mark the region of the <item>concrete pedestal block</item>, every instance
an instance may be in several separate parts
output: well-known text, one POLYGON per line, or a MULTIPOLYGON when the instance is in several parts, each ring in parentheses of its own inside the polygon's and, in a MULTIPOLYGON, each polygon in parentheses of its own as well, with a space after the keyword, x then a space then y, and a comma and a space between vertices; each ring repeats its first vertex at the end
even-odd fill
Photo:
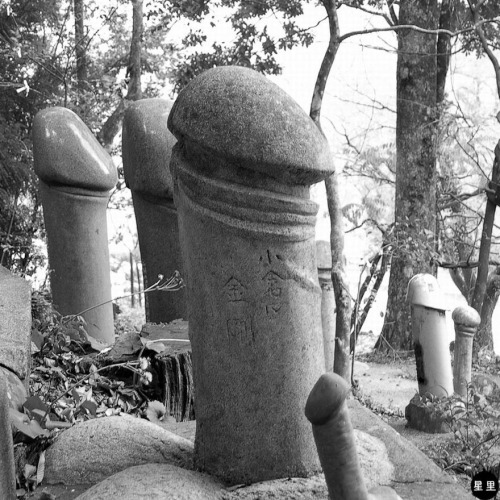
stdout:
POLYGON ((179 212, 179 232, 187 279, 189 328, 192 350, 197 428, 195 444, 195 466, 232 483, 249 483, 281 477, 307 476, 320 470, 310 427, 302 411, 310 389, 325 368, 321 324, 321 294, 317 276, 314 234, 317 205, 309 199, 309 184, 320 181, 332 173, 333 165, 326 141, 312 121, 289 96, 262 76, 248 69, 224 67, 208 71, 194 80, 180 94, 169 117, 169 128, 179 140, 173 151, 171 166, 174 183, 174 199, 179 212))
MULTIPOLYGON (((106 211, 110 191, 117 182, 117 173, 111 158, 80 119, 68 109, 55 107, 40 111, 34 119, 33 133, 35 170, 40 179, 40 188, 47 234, 52 295, 57 310, 63 315, 77 314, 91 307, 111 300, 111 291, 106 211)), ((113 305, 109 302, 84 314, 89 335, 105 343, 110 344, 114 342, 113 305)))
MULTIPOLYGON (((183 276, 178 231, 177 212, 173 200, 173 183, 169 168, 172 147, 177 140, 168 130, 166 122, 172 106, 170 101, 163 99, 145 99, 136 102, 128 107, 124 117, 122 143, 124 173, 126 182, 132 193, 143 269, 144 287, 146 288, 157 282, 159 273, 168 279, 177 269, 183 276)), ((158 291, 145 293, 146 321, 154 323, 166 323, 179 318, 187 318, 185 288, 174 292, 158 291)))

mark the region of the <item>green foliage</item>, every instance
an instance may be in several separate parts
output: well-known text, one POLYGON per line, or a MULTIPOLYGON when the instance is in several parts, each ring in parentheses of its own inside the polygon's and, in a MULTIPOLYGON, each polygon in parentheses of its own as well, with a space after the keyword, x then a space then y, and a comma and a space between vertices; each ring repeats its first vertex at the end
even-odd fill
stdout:
POLYGON ((213 67, 223 65, 237 65, 252 68, 264 74, 279 74, 282 70, 276 59, 278 50, 287 50, 299 45, 308 47, 312 42, 313 37, 309 30, 299 27, 297 20, 303 13, 303 7, 309 0, 287 2, 280 0, 257 1, 222 0, 211 4, 210 28, 224 24, 229 32, 234 32, 234 38, 229 42, 214 41, 207 47, 207 35, 200 26, 193 25, 182 41, 182 46, 194 49, 180 54, 172 69, 171 76, 176 91, 180 90, 194 77, 204 71, 213 67), (220 19, 216 23, 213 12, 226 13, 222 24, 220 19), (270 17, 277 19, 280 23, 273 22, 270 17), (277 35, 270 33, 278 31, 277 35), (271 25, 274 29, 270 30, 271 25))
POLYGON ((476 471, 484 469, 490 470, 498 465, 500 458, 500 400, 498 394, 484 395, 472 383, 468 388, 467 395, 464 399, 456 394, 454 397, 435 400, 428 398, 425 403, 443 415, 455 438, 452 442, 440 445, 432 451, 434 461, 444 469, 466 474, 472 476, 476 471))
MULTIPOLYGON (((17 474, 22 488, 26 491, 32 491, 43 478, 44 451, 54 440, 60 432, 78 422, 90 419, 119 414, 123 412, 147 418, 152 421, 169 420, 162 402, 150 400, 148 388, 154 379, 149 358, 145 356, 145 349, 141 342, 138 353, 128 361, 115 363, 105 363, 101 355, 91 348, 85 329, 85 321, 79 316, 63 317, 54 310, 47 292, 35 292, 32 296, 32 340, 39 350, 32 354, 32 367, 30 379, 30 396, 23 405, 22 411, 10 408, 10 415, 13 424, 17 474)), ((117 329, 122 329, 127 322, 117 321, 117 329)))
MULTIPOLYGON (((479 18, 485 20, 493 20, 482 25, 483 31, 493 50, 498 49, 498 41, 500 38, 500 27, 495 19, 500 15, 500 5, 494 1, 487 1, 479 8, 479 18)), ((466 54, 474 53, 478 58, 486 55, 479 39, 473 30, 463 32, 460 36, 462 48, 466 54)), ((460 2, 457 14, 460 21, 458 29, 464 30, 473 26, 474 22, 470 10, 465 2, 460 2)), ((474 6, 479 2, 473 1, 474 6)))

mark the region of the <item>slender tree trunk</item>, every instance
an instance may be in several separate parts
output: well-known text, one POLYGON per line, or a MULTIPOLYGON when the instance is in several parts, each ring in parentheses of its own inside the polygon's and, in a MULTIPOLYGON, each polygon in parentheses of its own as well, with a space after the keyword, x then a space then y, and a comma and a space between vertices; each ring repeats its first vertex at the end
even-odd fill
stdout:
POLYGON ((500 293, 500 266, 498 266, 493 273, 489 274, 484 299, 481 312, 481 322, 474 340, 475 351, 477 352, 481 348, 486 348, 493 351, 492 321, 492 316, 496 306, 500 293))
POLYGON ((134 280, 135 280, 134 275, 134 264, 132 252, 129 252, 130 275, 130 281, 131 301, 131 307, 134 308, 135 306, 135 298, 134 291, 135 293, 134 280))
POLYGON ((341 376, 350 383, 350 365, 349 361, 350 347, 351 321, 351 310, 352 308, 347 277, 345 273, 344 244, 344 229, 338 189, 337 172, 325 180, 328 206, 331 222, 331 234, 330 238, 332 255, 332 283, 334 291, 336 306, 336 323, 335 340, 334 363, 334 372, 341 376))
MULTIPOLYGON (((345 274, 343 253, 344 249, 344 233, 342 213, 339 202, 338 181, 338 174, 335 173, 325 180, 328 206, 331 224, 332 279, 336 305, 336 330, 334 364, 334 372, 343 377, 346 381, 350 382, 350 365, 349 361, 350 339, 351 300, 349 292, 348 282, 345 274)), ((310 116, 321 131, 320 117, 323 98, 327 81, 339 47, 339 30, 336 0, 321 0, 328 16, 330 34, 329 43, 317 77, 310 108, 310 116)))
POLYGON ((476 284, 472 300, 471 306, 480 313, 486 289, 489 265, 489 260, 491 245, 491 238, 493 229, 496 207, 499 202, 497 191, 500 181, 500 140, 495 149, 495 157, 492 172, 492 178, 489 187, 483 224, 480 248, 478 261, 479 263, 477 274, 476 284))
POLYGON ((143 0, 131 0, 133 9, 133 30, 130 48, 129 61, 127 72, 129 79, 127 95, 119 104, 115 110, 106 121, 98 134, 98 139, 105 148, 110 149, 115 138, 121 129, 124 113, 131 101, 135 101, 142 98, 141 82, 141 58, 142 44, 143 22, 143 0))
POLYGON ((492 172, 492 177, 487 190, 487 201, 483 223, 482 234, 478 260, 479 264, 477 272, 477 277, 471 304, 471 306, 479 312, 481 316, 481 323, 474 341, 474 356, 477 356, 480 348, 485 346, 489 349, 493 349, 492 333, 491 328, 491 317, 498 298, 497 283, 500 279, 499 276, 492 275, 488 276, 490 251, 491 247, 491 239, 494 223, 496 208, 500 203, 500 192, 498 188, 500 184, 500 140, 495 149, 495 157, 492 172))
POLYGON ((142 309, 142 293, 141 278, 141 274, 139 271, 139 266, 137 260, 136 261, 136 273, 138 289, 138 299, 139 305, 142 309))
POLYGON ((86 37, 85 35, 84 20, 84 0, 74 0, 75 33, 75 48, 76 60, 78 96, 80 100, 86 87, 88 78, 87 73, 86 37))
MULTIPOLYGON (((431 259, 435 249, 436 219, 436 135, 437 61, 436 54, 437 36, 412 30, 400 30, 398 36, 396 146, 397 154, 394 248, 389 283, 387 312, 381 336, 376 346, 383 350, 388 350, 388 345, 397 350, 411 350, 413 346, 410 324, 410 310, 406 300, 407 285, 410 278, 418 273, 436 273, 431 259)), ((438 26, 438 11, 437 0, 400 0, 399 23, 403 25, 412 25, 435 30, 438 26)))
MULTIPOLYGON (((445 95, 445 87, 451 56, 451 39, 449 35, 442 32, 438 35, 437 44, 437 99, 436 97, 438 114, 441 115, 442 107, 445 95)), ((439 28, 453 32, 455 31, 457 24, 457 16, 458 2, 455 0, 442 0, 439 19, 439 28)))
MULTIPOLYGON (((492 171, 492 178, 487 190, 488 199, 483 224, 483 229, 479 257, 479 264, 472 302, 472 306, 481 313, 481 324, 484 328, 476 337, 474 344, 474 354, 477 355, 482 340, 486 342, 486 347, 489 347, 489 336, 491 336, 491 319, 488 327, 490 331, 486 335, 486 328, 490 313, 491 303, 496 301, 495 294, 491 291, 491 297, 484 299, 487 292, 487 283, 488 265, 491 242, 491 236, 496 206, 500 204, 500 140, 495 147, 495 158, 492 171)), ((488 41, 481 23, 482 18, 480 11, 485 2, 481 0, 475 2, 468 0, 468 4, 474 21, 475 31, 481 43, 483 49, 492 64, 495 73, 498 97, 500 98, 500 63, 488 41)))

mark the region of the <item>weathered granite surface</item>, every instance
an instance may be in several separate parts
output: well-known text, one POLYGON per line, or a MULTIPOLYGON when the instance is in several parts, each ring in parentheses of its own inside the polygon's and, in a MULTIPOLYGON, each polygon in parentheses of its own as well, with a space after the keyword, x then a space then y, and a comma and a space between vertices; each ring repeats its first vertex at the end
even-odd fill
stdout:
POLYGON ((143 499, 148 500, 213 500, 220 499, 225 487, 215 479, 205 474, 180 468, 169 464, 150 463, 129 468, 111 476, 87 490, 82 495, 78 496, 78 500, 108 500, 112 499, 129 500, 143 499))
POLYGON ((31 285, 21 277, 13 275, 8 269, 0 266, 0 365, 9 369, 27 385, 31 364, 31 285))
POLYGON ((178 140, 173 150, 171 168, 174 181, 174 198, 179 214, 179 232, 187 282, 188 316, 192 351, 197 429, 195 444, 195 466, 232 483, 247 483, 283 477, 308 476, 318 472, 320 468, 309 425, 303 414, 303 405, 311 388, 324 370, 324 360, 321 324, 321 291, 318 284, 314 239, 317 205, 309 199, 309 184, 324 178, 334 172, 327 142, 309 117, 287 94, 260 74, 240 67, 220 67, 208 71, 191 81, 180 93, 169 116, 169 128, 178 140))
POLYGON ((241 67, 227 66, 212 69, 203 73, 185 87, 176 100, 169 118, 169 127, 178 139, 209 150, 218 157, 236 161, 239 166, 262 173, 286 183, 308 185, 321 181, 332 173, 333 166, 327 141, 310 118, 294 100, 274 83, 255 71, 241 67))
POLYGON ((48 484, 93 484, 129 467, 149 463, 166 463, 187 468, 192 468, 193 443, 143 419, 123 415, 89 420, 78 424, 63 432, 56 441, 47 451, 46 456, 45 479, 48 484))

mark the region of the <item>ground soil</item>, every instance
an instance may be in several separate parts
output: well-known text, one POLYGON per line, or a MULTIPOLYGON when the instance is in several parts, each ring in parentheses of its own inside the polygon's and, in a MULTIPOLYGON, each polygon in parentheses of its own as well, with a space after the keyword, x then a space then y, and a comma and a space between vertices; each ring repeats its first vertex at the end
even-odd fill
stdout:
MULTIPOLYGON (((407 427, 407 422, 404 416, 406 407, 412 398, 418 391, 415 359, 409 354, 404 360, 400 357, 382 358, 370 354, 368 349, 362 349, 362 353, 354 364, 353 379, 357 388, 355 392, 362 403, 369 407, 405 438, 431 458, 440 458, 435 455, 448 443, 455 439, 453 433, 439 434, 430 434, 415 430, 407 427)), ((473 377, 478 374, 485 375, 500 386, 500 377, 497 364, 493 361, 488 368, 475 366, 473 370, 473 377)), ((471 479, 464 475, 458 475, 457 478, 466 488, 471 479)))

